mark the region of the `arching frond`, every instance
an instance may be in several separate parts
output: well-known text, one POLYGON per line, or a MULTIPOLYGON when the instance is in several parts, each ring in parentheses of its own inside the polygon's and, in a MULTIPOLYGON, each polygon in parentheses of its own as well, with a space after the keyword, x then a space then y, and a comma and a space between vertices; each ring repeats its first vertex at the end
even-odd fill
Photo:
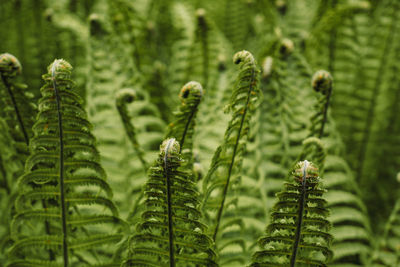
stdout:
POLYGON ((244 259, 237 253, 231 250, 230 245, 236 247, 239 245, 241 251, 245 251, 240 235, 242 224, 235 210, 237 198, 235 195, 240 186, 241 164, 246 148, 246 144, 249 131, 250 120, 256 108, 258 99, 261 93, 258 87, 258 68, 252 55, 247 51, 241 51, 234 55, 233 60, 235 64, 241 64, 240 71, 231 98, 230 103, 226 108, 232 113, 232 117, 225 134, 223 144, 217 148, 213 158, 208 172, 203 182, 203 191, 205 195, 203 209, 211 226, 211 232, 221 258, 220 261, 222 265, 225 262, 238 261, 243 263, 244 259))

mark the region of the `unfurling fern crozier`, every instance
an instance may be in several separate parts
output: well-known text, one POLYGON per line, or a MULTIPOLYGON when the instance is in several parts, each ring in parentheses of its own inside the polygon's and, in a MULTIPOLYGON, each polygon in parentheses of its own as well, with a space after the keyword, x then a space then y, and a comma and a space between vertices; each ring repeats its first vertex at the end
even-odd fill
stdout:
POLYGON ((318 169, 311 163, 306 160, 297 164, 292 175, 292 181, 285 183, 285 187, 283 191, 277 194, 278 201, 275 205, 271 214, 271 221, 267 228, 266 236, 259 240, 260 250, 253 255, 251 267, 262 266, 325 266, 333 254, 329 248, 332 238, 328 231, 330 227, 330 223, 327 219, 328 211, 325 207, 326 203, 322 196, 325 191, 320 187, 320 179, 318 175, 318 169))
POLYGON ((215 262, 216 255, 212 249, 212 240, 205 233, 207 227, 199 221, 201 217, 197 190, 192 174, 181 170, 182 162, 179 143, 173 138, 164 141, 160 148, 160 153, 157 162, 149 171, 149 179, 145 186, 145 209, 136 228, 136 233, 130 237, 128 248, 128 259, 124 262, 123 266, 200 266, 218 266, 215 262))

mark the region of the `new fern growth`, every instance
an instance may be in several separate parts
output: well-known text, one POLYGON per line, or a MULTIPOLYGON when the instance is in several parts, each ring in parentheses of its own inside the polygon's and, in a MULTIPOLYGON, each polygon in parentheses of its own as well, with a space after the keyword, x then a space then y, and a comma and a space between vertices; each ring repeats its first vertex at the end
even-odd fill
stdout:
POLYGON ((200 83, 192 81, 184 85, 181 90, 179 96, 181 100, 181 105, 179 109, 175 115, 175 119, 169 126, 167 137, 172 137, 177 139, 180 145, 180 149, 179 153, 181 153, 184 160, 189 169, 193 169, 193 155, 192 151, 193 145, 193 138, 195 125, 195 121, 199 105, 203 95, 203 89, 200 83))
POLYGON ((32 132, 31 128, 33 124, 36 112, 36 108, 32 101, 33 95, 28 92, 26 85, 15 82, 16 76, 21 74, 23 68, 17 58, 10 54, 6 53, 0 55, 0 74, 4 88, 0 93, 0 100, 2 100, 3 109, 0 114, 5 117, 14 139, 18 142, 22 142, 28 145, 30 137, 32 136, 32 132))
POLYGON ((271 217, 271 221, 267 228, 266 236, 259 240, 260 250, 253 255, 253 260, 251 266, 317 266, 325 266, 331 257, 332 253, 329 248, 332 238, 328 231, 330 227, 330 223, 327 219, 328 211, 325 207, 326 202, 322 196, 325 191, 320 184, 320 179, 317 168, 311 163, 306 160, 297 164, 292 174, 292 180, 286 183, 284 190, 277 194, 279 201, 275 204, 271 217))
POLYGON ((137 140, 136 131, 134 126, 131 122, 131 117, 128 112, 126 105, 128 103, 132 103, 136 97, 136 92, 132 89, 126 88, 117 92, 116 97, 116 106, 123 124, 126 134, 129 140, 132 144, 135 151, 139 159, 143 166, 145 174, 148 168, 148 164, 144 156, 144 151, 140 146, 137 140))
MULTIPOLYGON (((208 219, 212 227, 212 238, 218 244, 220 249, 227 248, 227 244, 242 244, 240 234, 236 233, 224 241, 222 234, 227 227, 234 225, 241 227, 242 223, 231 211, 226 213, 228 217, 224 219, 223 212, 235 202, 234 192, 235 188, 240 185, 240 175, 242 158, 245 151, 251 117, 255 110, 260 93, 258 86, 258 75, 259 71, 255 60, 251 53, 247 51, 240 51, 234 55, 233 60, 234 64, 240 64, 240 70, 228 109, 232 114, 232 118, 225 133, 223 144, 217 148, 211 163, 209 171, 203 182, 203 189, 205 196, 203 207, 204 212, 207 212, 208 219)), ((230 255, 226 260, 230 261, 234 260, 238 256, 230 255)))
MULTIPOLYGON (((74 265, 78 262, 84 262, 88 267, 93 264, 107 261, 100 256, 99 247, 111 243, 118 242, 121 238, 121 234, 115 233, 109 225, 121 224, 117 210, 110 198, 112 194, 111 189, 105 180, 107 176, 99 163, 99 154, 95 146, 95 137, 90 133, 91 125, 86 119, 86 113, 82 107, 82 99, 73 90, 74 83, 70 78, 72 68, 70 64, 64 60, 56 60, 48 67, 48 73, 42 76, 46 84, 41 88, 42 97, 39 102, 39 113, 36 122, 33 127, 34 136, 31 140, 30 145, 31 154, 26 163, 25 172, 18 180, 19 194, 15 202, 17 212, 11 224, 12 237, 16 242, 10 250, 9 256, 11 260, 9 266, 39 266, 60 264, 65 267, 74 265)), ((112 250, 108 249, 105 254, 112 255, 112 250)))
POLYGON ((318 167, 322 176, 324 168, 324 162, 326 157, 326 153, 323 144, 321 140, 324 134, 324 129, 328 119, 328 112, 330 100, 332 92, 332 83, 333 79, 329 72, 322 70, 315 72, 312 78, 312 86, 314 90, 319 93, 318 99, 315 105, 315 112, 311 118, 311 125, 309 131, 309 137, 303 141, 303 145, 302 150, 297 160, 298 161, 305 160, 306 158, 311 159, 318 167))
POLYGON ((328 110, 330 102, 332 91, 332 85, 333 79, 329 72, 322 70, 315 73, 312 79, 312 86, 315 91, 320 93, 317 104, 315 108, 317 112, 313 116, 311 119, 311 123, 310 135, 318 138, 322 138, 324 132, 324 128, 327 121, 328 115, 328 110))
POLYGON ((158 160, 156 165, 150 168, 148 180, 145 187, 145 208, 141 220, 136 227, 136 233, 130 238, 129 244, 128 258, 122 266, 218 266, 215 262, 216 255, 212 249, 212 240, 205 233, 207 227, 200 222, 201 214, 199 207, 199 196, 192 174, 180 170, 183 161, 180 155, 180 144, 172 137, 164 141, 161 146, 158 160))

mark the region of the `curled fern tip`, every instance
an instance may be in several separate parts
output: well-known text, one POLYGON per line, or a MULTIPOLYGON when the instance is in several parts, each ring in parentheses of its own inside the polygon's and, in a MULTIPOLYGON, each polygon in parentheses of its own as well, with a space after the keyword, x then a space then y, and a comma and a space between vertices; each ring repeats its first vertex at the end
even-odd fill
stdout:
POLYGON ((5 76, 15 76, 21 73, 22 71, 22 67, 18 59, 14 56, 8 53, 5 53, 0 55, 0 72, 5 76))
POLYGON ((177 142, 175 138, 171 138, 164 140, 160 147, 160 151, 161 153, 170 155, 174 154, 178 154, 180 150, 180 146, 178 140, 177 142))
POLYGON ((281 54, 286 56, 291 54, 294 50, 294 44, 292 40, 285 38, 281 40, 280 52, 281 54))
POLYGON ((128 103, 132 103, 136 98, 136 91, 130 88, 126 88, 119 90, 116 94, 117 104, 120 103, 124 103, 122 102, 128 103))
POLYGON ((57 79, 69 79, 71 74, 72 68, 71 64, 66 61, 63 59, 55 59, 53 63, 49 65, 48 69, 48 73, 52 78, 57 79))
POLYGON ((255 63, 255 61, 253 55, 249 52, 245 50, 244 50, 237 52, 233 57, 233 62, 236 64, 240 64, 238 63, 244 62, 255 63))
POLYGON ((190 81, 183 86, 180 92, 179 96, 182 102, 186 101, 190 96, 191 95, 196 96, 200 99, 203 95, 203 89, 200 83, 194 81, 190 81))
POLYGON ((298 181, 299 182, 303 182, 303 179, 310 180, 316 180, 319 176, 318 172, 318 168, 312 163, 306 160, 300 162, 298 162, 295 167, 293 173, 294 179, 298 181))
POLYGON ((321 93, 325 94, 330 90, 331 90, 333 79, 330 73, 324 70, 319 70, 313 75, 312 80, 312 85, 313 89, 317 92, 321 92, 321 93))

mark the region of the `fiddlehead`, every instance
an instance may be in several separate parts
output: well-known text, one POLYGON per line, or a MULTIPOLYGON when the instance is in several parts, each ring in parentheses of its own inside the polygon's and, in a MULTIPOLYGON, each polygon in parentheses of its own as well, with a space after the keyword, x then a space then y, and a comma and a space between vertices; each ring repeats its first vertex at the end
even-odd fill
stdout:
POLYGON ((183 158, 185 161, 185 165, 189 169, 193 169, 193 140, 194 130, 196 122, 196 116, 198 111, 198 107, 203 96, 203 89, 200 83, 192 81, 183 86, 179 95, 181 101, 181 105, 179 109, 175 114, 175 120, 171 123, 169 125, 168 131, 166 136, 172 138, 172 137, 177 139, 180 145, 180 149, 179 153, 181 153, 183 158))
POLYGON ((201 216, 197 191, 192 174, 179 170, 182 164, 182 160, 179 153, 180 149, 179 143, 172 137, 164 141, 160 148, 160 153, 157 162, 149 171, 149 179, 145 186, 145 208, 142 214, 142 218, 136 227, 136 233, 130 237, 128 257, 123 266, 213 266, 217 266, 215 259, 216 255, 211 248, 213 242, 205 233, 207 227, 199 221, 201 216))
POLYGON ((324 129, 328 119, 328 110, 330 102, 332 91, 332 78, 329 72, 321 70, 315 73, 312 78, 312 86, 315 91, 320 94, 314 107, 315 113, 311 117, 311 123, 309 131, 309 138, 303 141, 303 145, 302 150, 297 159, 297 161, 305 160, 307 158, 312 160, 318 167, 322 176, 324 169, 323 167, 326 155, 323 143, 320 141, 324 134, 324 129))
POLYGON ((330 102, 332 91, 332 85, 333 81, 332 77, 329 72, 321 70, 316 72, 312 78, 312 86, 314 90, 320 94, 317 102, 315 107, 316 113, 312 116, 311 120, 311 124, 310 135, 319 138, 323 138, 324 129, 328 116, 328 110, 330 102))

